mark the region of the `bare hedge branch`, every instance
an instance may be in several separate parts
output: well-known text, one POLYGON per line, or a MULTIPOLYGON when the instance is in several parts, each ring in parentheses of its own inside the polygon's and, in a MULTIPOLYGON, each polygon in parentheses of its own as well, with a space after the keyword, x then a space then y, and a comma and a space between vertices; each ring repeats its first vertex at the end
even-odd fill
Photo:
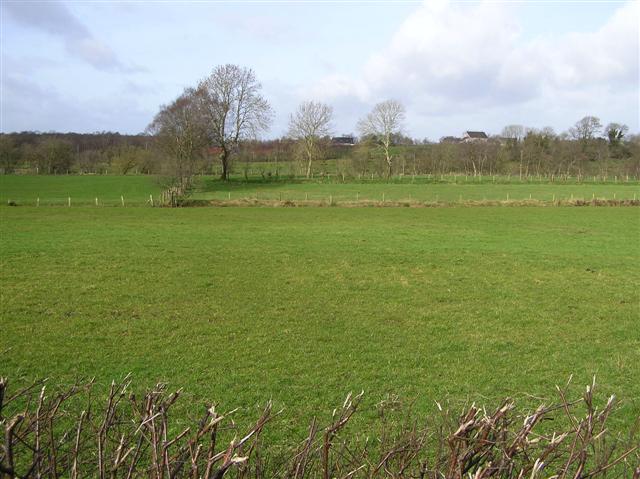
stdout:
POLYGON ((162 383, 139 397, 131 391, 131 381, 128 377, 112 383, 105 401, 101 401, 92 395, 94 383, 78 384, 48 394, 42 380, 10 394, 7 380, 0 377, 0 426, 3 430, 0 446, 0 478, 63 477, 138 478, 197 478, 220 479, 226 476, 241 478, 404 478, 574 478, 640 478, 640 442, 637 436, 638 422, 625 437, 611 432, 607 424, 618 405, 613 395, 602 405, 594 398, 595 382, 588 386, 580 399, 568 400, 568 387, 558 388, 559 403, 549 406, 541 405, 530 414, 519 414, 514 401, 507 399, 492 411, 472 405, 458 415, 438 405, 442 415, 424 420, 402 409, 399 399, 393 398, 379 403, 375 435, 365 436, 346 427, 361 407, 363 394, 349 395, 341 406, 334 410, 331 421, 323 428, 314 417, 305 438, 284 448, 261 448, 261 432, 278 413, 273 413, 271 403, 267 403, 257 421, 242 433, 231 417, 235 411, 220 414, 214 406, 207 406, 201 419, 188 427, 180 426, 170 412, 181 396, 181 390, 170 393, 162 383), (80 412, 76 410, 79 404, 87 405, 80 412), (401 422, 388 419, 399 415, 401 422))

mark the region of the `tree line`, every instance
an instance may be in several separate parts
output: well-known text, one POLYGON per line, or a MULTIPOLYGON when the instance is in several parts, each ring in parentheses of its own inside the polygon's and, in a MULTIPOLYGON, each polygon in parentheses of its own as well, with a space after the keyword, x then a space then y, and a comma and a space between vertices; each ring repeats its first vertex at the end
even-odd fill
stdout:
POLYGON ((437 143, 412 139, 404 135, 405 107, 399 101, 387 100, 379 103, 356 124, 359 138, 355 144, 337 144, 332 141, 334 112, 331 106, 321 102, 305 101, 290 115, 288 132, 283 138, 275 140, 257 140, 271 126, 273 109, 261 91, 261 85, 251 69, 229 64, 219 66, 194 86, 187 89, 168 105, 163 105, 142 135, 128 135, 106 132, 92 134, 24 133, 0 134, 0 167, 4 173, 27 171, 42 174, 84 173, 159 174, 172 178, 173 183, 184 184, 197 174, 212 174, 215 169, 223 180, 228 180, 233 172, 249 176, 250 165, 261 163, 261 171, 273 175, 306 176, 337 174, 355 177, 460 173, 475 175, 515 174, 525 178, 533 175, 602 176, 625 175, 640 176, 640 135, 629 135, 627 125, 612 122, 604 126, 596 116, 585 116, 565 132, 558 134, 551 128, 534 129, 518 125, 508 125, 497 135, 481 141, 464 141, 451 137, 443 138, 437 143))

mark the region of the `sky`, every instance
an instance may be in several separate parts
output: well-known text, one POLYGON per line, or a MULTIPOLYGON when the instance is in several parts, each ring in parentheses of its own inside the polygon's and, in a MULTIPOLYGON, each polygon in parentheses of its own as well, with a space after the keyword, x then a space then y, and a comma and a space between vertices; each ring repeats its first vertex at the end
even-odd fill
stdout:
POLYGON ((632 132, 640 131, 639 66, 640 2, 534 1, 225 1, 0 1, 0 131, 143 132, 159 109, 211 72, 216 65, 231 63, 253 68, 275 113, 271 129, 262 136, 270 139, 286 134, 289 116, 303 100, 325 101, 334 108, 333 133, 340 134, 357 133, 355 125, 376 103, 389 99, 401 101, 406 109, 405 134, 415 138, 432 140, 474 129, 497 135, 505 125, 518 124, 538 128, 549 126, 562 133, 587 114, 599 117, 604 125, 610 122, 626 123, 632 132))

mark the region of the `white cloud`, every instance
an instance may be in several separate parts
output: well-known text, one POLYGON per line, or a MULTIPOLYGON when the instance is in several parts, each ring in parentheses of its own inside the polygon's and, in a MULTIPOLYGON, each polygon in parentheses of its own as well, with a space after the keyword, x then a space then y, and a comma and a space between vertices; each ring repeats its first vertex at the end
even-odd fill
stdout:
MULTIPOLYGON (((525 36, 515 9, 505 3, 485 2, 476 4, 454 3, 440 0, 423 4, 401 24, 386 48, 372 55, 357 76, 334 74, 321 79, 305 92, 325 101, 338 102, 346 96, 355 96, 369 105, 388 98, 397 98, 405 102, 411 116, 443 117, 462 114, 477 115, 478 110, 503 110, 506 117, 525 105, 530 112, 565 105, 567 110, 576 107, 575 98, 587 99, 596 91, 612 104, 638 91, 638 29, 639 3, 634 1, 621 5, 599 30, 530 37, 525 36)), ((600 96, 593 106, 605 104, 600 96)), ((583 105, 579 111, 587 110, 589 105, 583 105)))
POLYGON ((558 90, 578 90, 596 85, 606 85, 623 87, 637 86, 638 78, 638 22, 640 11, 639 2, 630 2, 621 6, 607 22, 597 31, 584 33, 572 33, 538 38, 524 45, 510 56, 503 74, 508 75, 527 69, 541 81, 558 90))
POLYGON ((64 4, 54 1, 32 3, 6 2, 1 5, 8 12, 16 22, 30 28, 44 32, 52 36, 60 38, 69 54, 86 62, 99 70, 110 71, 135 72, 140 71, 140 67, 131 67, 123 64, 112 49, 102 41, 96 38, 82 22, 72 14, 64 4))

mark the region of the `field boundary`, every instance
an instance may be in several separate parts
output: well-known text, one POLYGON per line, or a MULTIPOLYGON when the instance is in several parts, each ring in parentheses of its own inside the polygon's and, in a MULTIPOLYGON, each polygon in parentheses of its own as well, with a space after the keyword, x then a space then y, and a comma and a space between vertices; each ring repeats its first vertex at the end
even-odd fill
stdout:
POLYGON ((210 207, 214 208, 229 207, 274 207, 318 208, 331 207, 356 208, 443 208, 466 207, 624 207, 640 207, 640 199, 611 199, 595 198, 587 200, 581 199, 567 199, 545 200, 530 199, 518 200, 466 200, 450 201, 440 200, 436 201, 402 200, 337 200, 330 197, 326 199, 314 200, 270 199, 259 199, 248 197, 230 200, 208 199, 179 199, 174 197, 172 201, 164 201, 162 196, 159 201, 149 200, 145 202, 127 203, 82 202, 35 203, 10 200, 5 204, 0 206, 10 207, 61 208, 75 208, 79 207, 90 208, 145 208, 149 207, 162 208, 182 207, 191 208, 210 207))
POLYGON ((493 206, 516 207, 541 207, 564 206, 582 207, 586 206, 619 207, 640 206, 640 200, 624 199, 600 199, 596 198, 588 200, 579 199, 537 200, 533 199, 527 200, 479 200, 445 201, 392 200, 386 201, 370 200, 348 201, 341 201, 330 198, 323 200, 278 200, 246 198, 236 200, 198 199, 183 199, 178 202, 177 207, 245 207, 249 206, 258 207, 343 207, 352 208, 363 207, 394 208, 399 207, 428 208, 451 207, 488 207, 493 206))
POLYGON ((465 406, 459 414, 436 402, 439 411, 424 417, 409 409, 403 409, 398 397, 376 404, 376 420, 366 422, 367 429, 376 433, 374 447, 347 427, 356 414, 361 414, 364 391, 356 395, 349 393, 342 405, 335 408, 330 421, 312 418, 306 437, 290 437, 273 448, 263 433, 283 411, 274 411, 272 401, 266 403, 253 426, 238 427, 234 420, 235 409, 228 412, 208 404, 198 422, 191 421, 186 429, 174 413, 174 406, 183 396, 181 389, 172 393, 162 382, 140 394, 132 391, 130 374, 120 381, 113 381, 106 398, 93 396, 94 382, 76 384, 63 388, 52 387, 46 397, 43 380, 16 391, 8 391, 6 378, 0 378, 0 424, 5 440, 0 457, 0 474, 4 477, 108 477, 125 477, 187 478, 196 477, 222 479, 229 470, 234 477, 298 479, 313 477, 333 478, 440 477, 452 478, 527 477, 535 478, 555 473, 552 477, 640 477, 637 429, 617 433, 611 430, 609 418, 620 409, 614 395, 602 400, 595 395, 595 378, 580 398, 570 400, 568 385, 557 389, 559 398, 551 406, 540 405, 534 410, 516 407, 514 399, 505 398, 494 406, 465 406), (72 406, 74 399, 89 406, 80 412, 72 406), (545 421, 553 424, 551 431, 543 429, 545 421), (388 417, 400 419, 397 423, 389 421, 388 417))

